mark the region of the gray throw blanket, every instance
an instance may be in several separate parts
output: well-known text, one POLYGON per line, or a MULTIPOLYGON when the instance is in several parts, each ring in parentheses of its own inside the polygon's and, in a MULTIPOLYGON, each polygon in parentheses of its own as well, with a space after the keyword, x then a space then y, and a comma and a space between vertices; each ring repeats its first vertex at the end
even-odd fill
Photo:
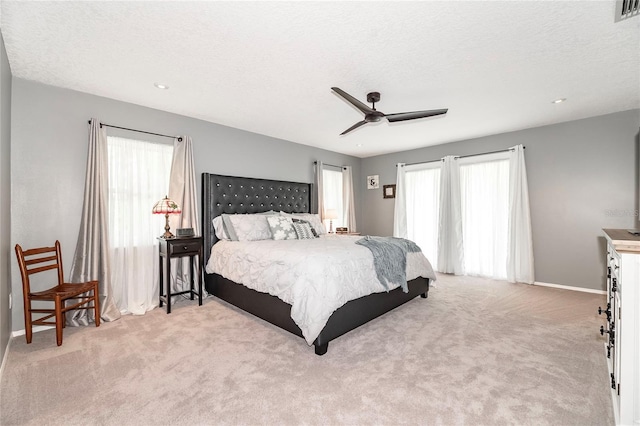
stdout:
POLYGON ((406 280, 406 263, 407 253, 412 252, 419 252, 422 250, 413 242, 402 238, 366 236, 355 243, 366 247, 373 253, 374 265, 378 280, 388 291, 391 285, 401 285, 404 292, 408 294, 408 286, 406 280))

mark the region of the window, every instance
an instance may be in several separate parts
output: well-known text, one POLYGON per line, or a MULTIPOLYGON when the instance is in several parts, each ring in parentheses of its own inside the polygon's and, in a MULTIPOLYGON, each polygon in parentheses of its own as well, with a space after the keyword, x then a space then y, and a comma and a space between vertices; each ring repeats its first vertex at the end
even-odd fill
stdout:
POLYGON ((109 238, 114 300, 122 313, 142 314, 158 305, 157 296, 158 269, 157 263, 158 251, 156 238, 161 234, 164 227, 164 216, 151 214, 151 209, 158 200, 167 195, 173 151, 173 145, 155 143, 109 136, 107 140, 108 150, 109 186, 109 238))
MULTIPOLYGON (((326 213, 330 209, 335 209, 337 214, 337 219, 332 219, 333 228, 345 226, 344 219, 343 190, 343 176, 342 169, 329 166, 325 166, 323 170, 323 191, 324 209, 326 213)), ((329 219, 324 220, 326 229, 329 230, 329 219)))

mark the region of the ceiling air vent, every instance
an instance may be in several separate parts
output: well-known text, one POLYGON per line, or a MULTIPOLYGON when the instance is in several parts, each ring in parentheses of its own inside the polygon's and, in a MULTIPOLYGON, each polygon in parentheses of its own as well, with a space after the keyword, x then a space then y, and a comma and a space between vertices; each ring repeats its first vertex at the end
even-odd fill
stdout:
POLYGON ((616 8, 615 21, 617 22, 631 17, 640 15, 640 0, 616 0, 616 8))

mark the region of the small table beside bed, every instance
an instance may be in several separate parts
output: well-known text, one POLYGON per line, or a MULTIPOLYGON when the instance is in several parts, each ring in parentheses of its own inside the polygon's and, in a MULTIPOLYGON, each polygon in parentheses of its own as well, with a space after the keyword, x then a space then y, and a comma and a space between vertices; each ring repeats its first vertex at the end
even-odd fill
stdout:
MULTIPOLYGON (((407 302, 419 295, 427 299, 430 283, 435 277, 429 261, 416 249, 405 252, 406 270, 403 266, 403 282, 395 284, 381 277, 380 266, 374 264, 375 252, 365 246, 370 237, 327 235, 317 215, 312 213, 312 184, 210 174, 202 173, 203 237, 204 241, 205 287, 209 293, 241 309, 305 339, 308 344, 313 344, 317 355, 326 354, 330 341, 407 302), (300 238, 287 227, 293 223, 300 238)), ((393 243, 407 243, 419 250, 414 244, 405 240, 393 239, 393 243)))

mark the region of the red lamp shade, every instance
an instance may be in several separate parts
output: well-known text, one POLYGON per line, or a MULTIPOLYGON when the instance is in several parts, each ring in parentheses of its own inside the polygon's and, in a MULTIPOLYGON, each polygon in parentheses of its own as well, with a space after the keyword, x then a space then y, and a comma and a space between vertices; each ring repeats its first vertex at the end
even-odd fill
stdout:
POLYGON ((164 234, 160 237, 165 238, 174 238, 173 234, 170 232, 169 219, 169 214, 180 214, 181 210, 179 206, 172 200, 165 196, 162 200, 158 201, 154 206, 152 210, 152 214, 165 214, 166 219, 165 230, 164 234))

